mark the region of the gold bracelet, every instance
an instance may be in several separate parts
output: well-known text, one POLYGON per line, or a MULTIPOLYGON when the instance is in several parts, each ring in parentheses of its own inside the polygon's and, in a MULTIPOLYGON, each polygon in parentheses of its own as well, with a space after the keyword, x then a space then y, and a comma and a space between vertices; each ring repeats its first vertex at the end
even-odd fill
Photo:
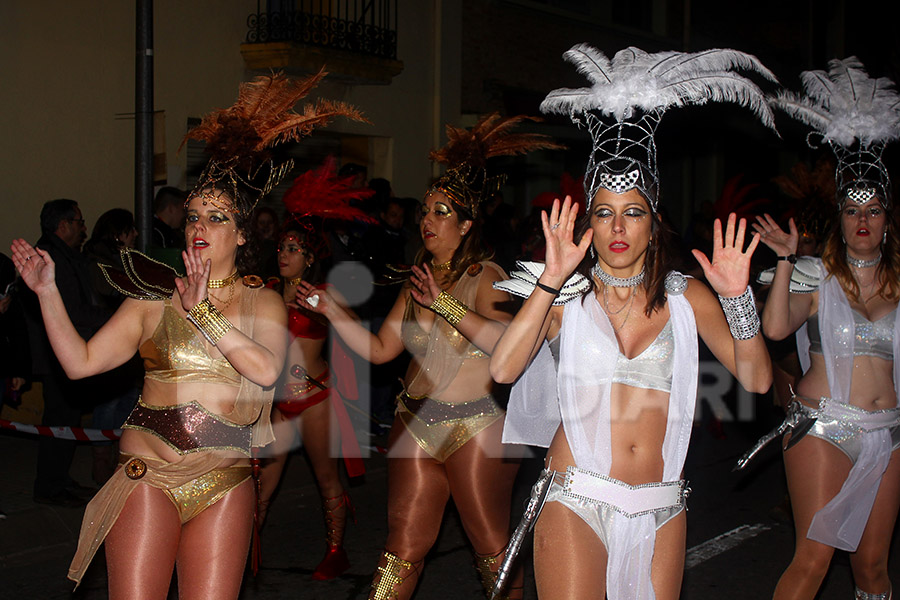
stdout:
POLYGON ((468 311, 468 307, 453 296, 442 290, 439 295, 435 298, 429 307, 434 312, 442 317, 451 325, 456 327, 468 311))
POLYGON ((191 309, 187 315, 187 319, 198 328, 198 329, 210 343, 216 346, 218 342, 233 326, 223 314, 206 298, 191 309))

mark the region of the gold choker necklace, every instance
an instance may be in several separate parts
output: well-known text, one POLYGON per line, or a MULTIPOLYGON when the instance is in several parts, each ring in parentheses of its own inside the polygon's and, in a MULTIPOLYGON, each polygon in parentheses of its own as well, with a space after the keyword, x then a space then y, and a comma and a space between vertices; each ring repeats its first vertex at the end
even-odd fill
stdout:
POLYGON ((302 276, 297 276, 299 277, 291 278, 287 279, 286 283, 291 286, 296 286, 303 281, 302 276))
POLYGON ((452 258, 444 263, 436 264, 434 263, 433 258, 430 264, 431 266, 431 270, 434 272, 450 270, 452 262, 452 258))
POLYGON ((232 274, 227 277, 223 279, 212 279, 208 280, 207 287, 209 289, 218 289, 223 288, 227 286, 231 286, 238 278, 238 274, 236 270, 232 274))

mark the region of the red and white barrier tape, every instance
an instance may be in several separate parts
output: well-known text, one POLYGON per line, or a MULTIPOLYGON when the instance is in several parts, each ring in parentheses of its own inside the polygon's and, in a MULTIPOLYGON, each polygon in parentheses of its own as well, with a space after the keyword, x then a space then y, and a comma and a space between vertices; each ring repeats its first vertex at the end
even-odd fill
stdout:
POLYGON ((110 441, 119 439, 122 433, 121 429, 88 429, 77 427, 59 427, 37 426, 14 422, 0 418, 0 429, 7 429, 18 432, 61 439, 81 441, 110 441))

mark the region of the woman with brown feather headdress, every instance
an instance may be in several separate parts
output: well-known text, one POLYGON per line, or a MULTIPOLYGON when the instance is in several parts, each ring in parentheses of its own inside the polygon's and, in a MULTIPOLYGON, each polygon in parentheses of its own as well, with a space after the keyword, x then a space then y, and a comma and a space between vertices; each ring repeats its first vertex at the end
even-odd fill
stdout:
POLYGON ((13 244, 14 259, 25 283, 38 294, 47 331, 56 354, 70 379, 79 379, 114 368, 139 351, 146 371, 141 399, 124 425, 118 470, 88 505, 69 578, 79 583, 95 552, 105 540, 110 598, 167 598, 173 567, 177 565, 180 597, 238 598, 250 540, 255 501, 249 461, 251 448, 266 445, 273 439, 269 416, 273 387, 284 365, 286 312, 283 301, 247 271, 252 208, 290 168, 289 162, 276 165, 270 150, 280 142, 298 139, 336 115, 361 118, 352 107, 326 102, 306 107, 301 115, 291 108, 325 76, 324 72, 294 83, 282 75, 263 76, 242 85, 236 105, 207 115, 187 137, 204 140, 212 157, 187 201, 185 276, 181 277, 138 253, 123 252, 124 272, 106 268, 108 281, 128 297, 115 314, 89 341, 81 338, 70 323, 55 283, 54 264, 47 254, 18 239, 13 244))
POLYGON ((370 599, 410 598, 422 570, 424 559, 437 537, 447 501, 452 497, 476 555, 476 563, 486 591, 490 592, 507 538, 512 485, 519 463, 505 458, 501 440, 503 410, 494 399, 487 359, 510 317, 505 306, 510 300, 506 293, 494 290, 491 284, 506 277, 501 268, 488 260, 490 253, 482 244, 480 204, 498 189, 502 178, 489 176, 484 165, 490 157, 556 146, 542 136, 509 133, 524 117, 501 118, 497 113, 484 117, 470 130, 447 126, 449 142, 442 150, 432 153, 432 159, 450 164, 445 174, 430 187, 422 203, 420 228, 424 245, 410 282, 405 285, 379 332, 374 335, 349 316, 330 292, 300 283, 297 298, 328 318, 337 333, 350 348, 375 364, 387 363, 406 349, 413 355, 405 379, 389 441, 388 538, 374 577, 370 599))

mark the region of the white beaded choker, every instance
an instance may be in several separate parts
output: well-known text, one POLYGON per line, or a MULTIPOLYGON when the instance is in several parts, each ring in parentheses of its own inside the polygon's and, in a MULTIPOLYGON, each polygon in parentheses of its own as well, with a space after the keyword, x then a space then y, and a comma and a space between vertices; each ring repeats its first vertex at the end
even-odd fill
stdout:
POLYGON ((643 266, 640 273, 631 277, 625 278, 616 277, 606 272, 601 268, 599 262, 592 268, 592 273, 607 286, 626 288, 635 287, 643 282, 645 272, 643 266))
POLYGON ((875 266, 879 264, 882 258, 882 254, 880 252, 875 258, 867 260, 858 259, 853 257, 848 253, 846 255, 846 259, 849 265, 858 268, 865 268, 875 266))

